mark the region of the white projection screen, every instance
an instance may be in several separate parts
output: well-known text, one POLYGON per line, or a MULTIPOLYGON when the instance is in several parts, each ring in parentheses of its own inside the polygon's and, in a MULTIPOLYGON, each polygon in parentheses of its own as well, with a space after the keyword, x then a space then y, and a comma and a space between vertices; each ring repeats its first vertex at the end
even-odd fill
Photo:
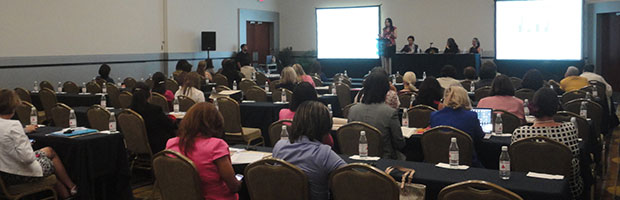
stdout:
POLYGON ((501 60, 582 60, 582 0, 496 0, 496 59, 501 60))
POLYGON ((353 7, 331 8, 316 8, 316 15, 317 41, 317 58, 322 59, 379 59, 377 44, 377 39, 379 34, 380 24, 380 6, 369 6, 367 7, 353 7))

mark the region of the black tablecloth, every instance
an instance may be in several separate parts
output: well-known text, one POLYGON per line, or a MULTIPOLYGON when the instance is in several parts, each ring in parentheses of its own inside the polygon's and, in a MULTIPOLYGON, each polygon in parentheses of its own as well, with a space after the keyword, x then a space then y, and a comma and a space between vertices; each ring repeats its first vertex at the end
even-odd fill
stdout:
MULTIPOLYGON (((58 102, 63 103, 69 106, 69 107, 90 106, 101 103, 101 95, 85 94, 68 94, 64 93, 66 94, 56 94, 58 102)), ((33 105, 39 110, 43 110, 43 106, 42 105, 39 97, 39 93, 31 93, 31 97, 33 105)))
MULTIPOLYGON (((387 167, 396 165, 417 170, 413 178, 413 182, 426 185, 426 199, 436 199, 440 190, 448 185, 468 180, 484 180, 501 186, 518 194, 525 199, 570 199, 570 192, 567 180, 549 180, 526 177, 526 173, 520 172, 511 172, 511 176, 509 180, 504 180, 500 179, 498 170, 493 170, 477 168, 470 168, 466 170, 454 170, 435 167, 433 164, 385 159, 378 160, 380 161, 368 163, 384 171, 387 167)), ((234 165, 235 173, 242 173, 246 165, 234 165)), ((257 147, 257 151, 271 152, 273 149, 266 147, 257 147)), ((350 159, 346 156, 340 156, 348 163, 359 162, 350 159)), ((244 145, 235 145, 236 148, 244 148, 244 145)), ((401 177, 393 177, 397 180, 401 180, 401 177)))
POLYGON ((479 70, 480 62, 480 54, 397 54, 392 57, 392 72, 399 71, 403 73, 407 71, 413 71, 418 77, 422 77, 424 71, 427 76, 439 76, 441 68, 447 65, 451 65, 455 67, 457 71, 457 79, 464 79, 462 72, 465 67, 472 66, 479 70))
POLYGON ((78 186, 78 199, 133 199, 130 183, 130 172, 122 134, 97 134, 73 138, 68 138, 57 136, 46 136, 46 134, 60 130, 60 128, 52 127, 43 127, 27 136, 36 141, 34 147, 36 149, 49 146, 55 150, 65 166, 68 173, 71 178, 78 186))

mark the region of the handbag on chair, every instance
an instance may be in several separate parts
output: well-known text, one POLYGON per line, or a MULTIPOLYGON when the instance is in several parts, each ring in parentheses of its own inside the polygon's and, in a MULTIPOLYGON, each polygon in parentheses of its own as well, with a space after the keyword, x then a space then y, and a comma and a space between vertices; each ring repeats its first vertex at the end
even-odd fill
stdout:
POLYGON ((426 186, 422 184, 416 184, 412 183, 412 179, 414 174, 415 174, 415 170, 397 166, 392 167, 388 167, 385 172, 390 175, 393 171, 396 174, 402 174, 401 179, 399 186, 400 192, 400 200, 425 200, 425 192, 426 186))

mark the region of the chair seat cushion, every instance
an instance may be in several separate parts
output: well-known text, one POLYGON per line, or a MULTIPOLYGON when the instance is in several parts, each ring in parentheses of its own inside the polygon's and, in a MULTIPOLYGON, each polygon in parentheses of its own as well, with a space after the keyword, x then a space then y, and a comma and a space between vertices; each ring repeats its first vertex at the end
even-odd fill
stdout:
POLYGON ((230 138, 239 137, 240 140, 243 135, 243 139, 243 140, 248 141, 250 141, 261 137, 262 135, 261 130, 257 128, 250 128, 242 127, 242 130, 243 134, 241 132, 237 133, 228 133, 230 132, 225 133, 226 137, 230 138))
POLYGON ((43 188, 51 187, 55 184, 56 184, 57 180, 55 175, 51 175, 47 177, 46 177, 40 181, 29 183, 20 184, 16 185, 12 185, 7 188, 9 192, 10 193, 14 195, 19 194, 25 193, 29 193, 35 191, 43 191, 43 188))

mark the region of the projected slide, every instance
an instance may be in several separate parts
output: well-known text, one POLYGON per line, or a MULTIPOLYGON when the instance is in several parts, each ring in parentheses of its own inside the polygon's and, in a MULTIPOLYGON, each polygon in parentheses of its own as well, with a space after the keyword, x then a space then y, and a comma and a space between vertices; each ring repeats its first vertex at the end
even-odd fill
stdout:
POLYGON ((316 14, 317 36, 317 49, 318 53, 317 57, 320 59, 353 59, 357 58, 374 59, 379 58, 377 46, 377 40, 379 33, 380 26, 379 21, 379 6, 373 6, 371 7, 333 8, 316 8, 316 14))
POLYGON ((582 56, 582 0, 540 0, 518 1, 513 0, 507 1, 497 0, 496 5, 496 59, 511 60, 580 60, 582 56))

